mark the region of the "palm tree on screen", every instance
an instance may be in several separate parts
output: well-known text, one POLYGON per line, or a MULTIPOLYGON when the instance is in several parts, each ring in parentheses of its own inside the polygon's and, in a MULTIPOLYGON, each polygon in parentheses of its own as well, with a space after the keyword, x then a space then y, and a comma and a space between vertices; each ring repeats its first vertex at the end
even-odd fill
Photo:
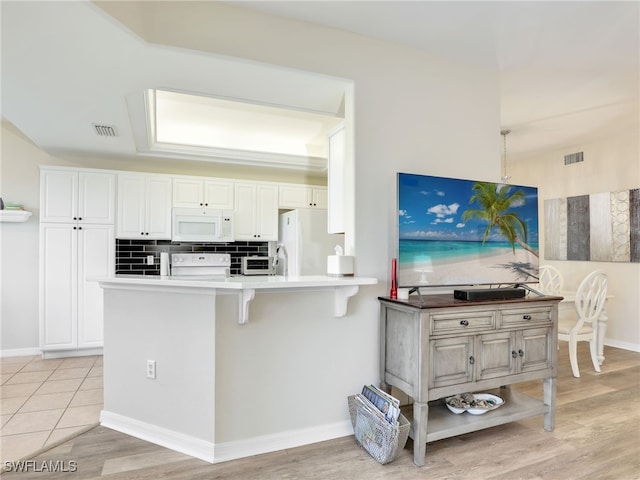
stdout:
POLYGON ((514 212, 509 210, 516 206, 524 203, 526 199, 523 190, 517 190, 511 194, 511 188, 506 185, 484 182, 475 182, 472 188, 474 192, 469 201, 470 204, 477 202, 481 208, 465 210, 462 217, 465 222, 473 217, 488 222, 483 238, 483 244, 493 229, 497 228, 501 235, 509 241, 515 253, 515 243, 538 257, 538 252, 527 244, 527 224, 514 212))

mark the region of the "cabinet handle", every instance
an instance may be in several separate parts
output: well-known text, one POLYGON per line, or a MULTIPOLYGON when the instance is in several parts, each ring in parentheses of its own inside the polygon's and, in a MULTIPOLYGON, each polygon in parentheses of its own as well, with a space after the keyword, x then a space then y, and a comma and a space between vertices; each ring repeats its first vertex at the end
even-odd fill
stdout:
POLYGON ((77 221, 77 217, 73 217, 74 222, 76 219, 77 221))
POLYGON ((512 353, 512 358, 515 358, 513 359, 517 358, 518 355, 516 351, 514 350, 512 350, 511 355, 512 353))
POLYGON ((204 207, 208 206, 208 203, 203 204, 206 206, 204 207))
POLYGON ((146 232, 145 235, 149 235, 149 232, 146 232))
POLYGON ((532 319, 531 315, 527 315, 529 314, 523 316, 524 321, 525 320, 530 320, 532 319))
POLYGON ((467 320, 461 320, 460 323, 460 325, 464 326, 468 326, 469 325, 469 321, 467 320))
POLYGON ((472 366, 475 362, 475 358, 472 356, 470 356, 469 358, 469 362, 472 366))
POLYGON ((82 219, 82 217, 78 217, 78 220, 81 221, 82 219))
POLYGON ((202 206, 203 206, 203 205, 202 201, 199 205, 202 206))
POLYGON ((75 230, 78 228, 75 226, 72 228, 75 230))
POLYGON ((141 232, 141 235, 144 235, 144 232, 141 232))
POLYGON ((524 356, 524 353, 522 349, 519 349, 518 352, 519 356, 522 357, 524 356))

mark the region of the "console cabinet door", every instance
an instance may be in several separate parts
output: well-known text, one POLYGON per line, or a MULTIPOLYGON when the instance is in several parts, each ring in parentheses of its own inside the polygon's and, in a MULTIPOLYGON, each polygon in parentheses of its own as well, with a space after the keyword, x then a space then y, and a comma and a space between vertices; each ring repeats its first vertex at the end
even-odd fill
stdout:
POLYGON ((517 343, 519 346, 518 352, 520 364, 519 371, 523 373, 527 372, 547 369, 551 366, 552 360, 552 350, 553 342, 551 336, 553 333, 553 328, 537 328, 527 329, 517 332, 517 343))
POLYGON ((440 387, 464 383, 473 381, 473 375, 475 366, 474 349, 474 337, 473 335, 431 340, 430 345, 430 361, 431 371, 429 388, 440 387))
POLYGON ((516 373, 517 364, 517 349, 515 348, 516 336, 515 332, 498 332, 496 333, 484 334, 476 336, 476 380, 480 380, 499 377, 516 373))

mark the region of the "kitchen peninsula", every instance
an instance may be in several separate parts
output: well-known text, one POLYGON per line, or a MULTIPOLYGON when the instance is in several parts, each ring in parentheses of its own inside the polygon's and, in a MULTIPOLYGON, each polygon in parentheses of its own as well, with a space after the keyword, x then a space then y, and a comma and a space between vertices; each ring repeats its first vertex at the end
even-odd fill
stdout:
MULTIPOLYGON (((349 299, 357 294, 361 286, 377 284, 376 278, 315 276, 293 277, 272 276, 234 277, 214 281, 126 275, 97 279, 104 292, 104 408, 101 414, 102 425, 167 447, 210 462, 217 462, 350 434, 349 424, 298 431, 286 428, 287 418, 282 419, 282 434, 266 433, 249 420, 248 425, 218 426, 233 417, 230 407, 257 417, 274 414, 271 410, 261 408, 274 403, 283 407, 288 399, 278 399, 278 382, 297 377, 305 362, 322 367, 306 357, 318 347, 318 334, 304 335, 305 322, 312 322, 311 328, 332 335, 347 319, 335 319, 346 315, 349 299), (269 357, 281 357, 288 355, 276 372, 269 369, 256 380, 232 373, 237 368, 256 371, 269 362, 269 357), (312 319, 321 317, 326 329, 312 319), (217 436, 223 430, 222 441, 217 436)), ((314 377, 314 371, 305 371, 306 377, 314 377)))

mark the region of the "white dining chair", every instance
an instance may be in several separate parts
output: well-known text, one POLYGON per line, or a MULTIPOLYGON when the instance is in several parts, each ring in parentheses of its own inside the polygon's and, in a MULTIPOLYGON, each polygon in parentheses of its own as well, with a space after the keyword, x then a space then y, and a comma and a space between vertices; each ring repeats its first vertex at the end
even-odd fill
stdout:
POLYGON ((577 342, 582 341, 589 341, 591 359, 596 372, 601 372, 597 356, 597 349, 596 344, 598 319, 606 301, 608 282, 607 274, 600 270, 596 270, 587 275, 579 285, 575 299, 575 311, 577 318, 563 315, 558 322, 558 340, 567 341, 569 348, 569 357, 574 377, 580 377, 577 358, 577 342))
POLYGON ((541 293, 552 295, 560 295, 560 294, 564 287, 564 279, 562 273, 557 268, 550 265, 541 265, 539 268, 538 287, 541 293))

